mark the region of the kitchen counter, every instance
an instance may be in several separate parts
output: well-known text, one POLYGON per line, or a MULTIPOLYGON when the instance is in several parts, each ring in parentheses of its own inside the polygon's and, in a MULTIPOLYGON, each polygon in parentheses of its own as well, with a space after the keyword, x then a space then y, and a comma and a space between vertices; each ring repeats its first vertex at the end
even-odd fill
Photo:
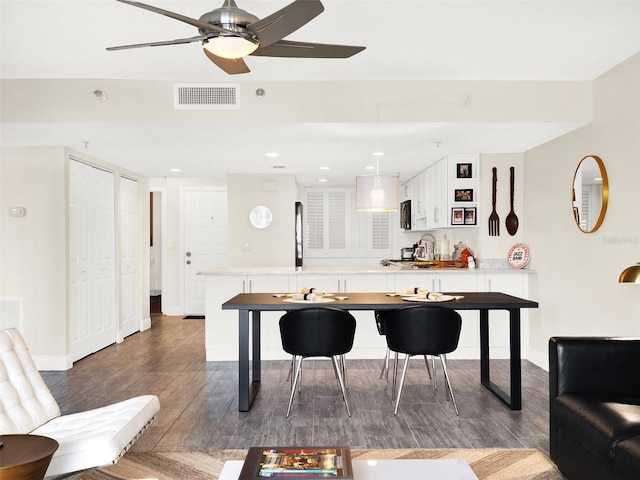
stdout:
POLYGON ((249 267, 211 268, 197 273, 201 275, 260 275, 264 274, 275 275, 327 274, 350 274, 401 273, 442 273, 449 274, 464 273, 468 274, 477 273, 512 273, 533 274, 536 270, 524 269, 516 269, 502 266, 471 269, 465 268, 415 268, 398 264, 387 266, 361 266, 347 267, 343 266, 327 267, 304 267, 300 268, 292 267, 249 267))
MULTIPOLYGON (((521 298, 529 298, 529 286, 532 270, 510 268, 501 260, 495 263, 483 262, 484 268, 473 269, 461 268, 423 268, 415 269, 402 266, 348 266, 289 268, 262 267, 230 268, 215 268, 200 272, 205 282, 205 329, 207 361, 238 361, 238 319, 234 312, 222 311, 222 304, 239 293, 281 293, 298 292, 305 287, 312 286, 322 291, 338 294, 365 292, 395 292, 417 287, 443 292, 502 292, 521 298)), ((384 340, 378 333, 371 312, 353 312, 358 322, 356 337, 350 358, 384 358, 386 347, 384 340)), ((282 349, 278 326, 281 312, 262 312, 261 327, 263 359, 285 359, 289 358, 282 349)), ((452 354, 452 358, 479 358, 478 312, 462 312, 464 324, 457 351, 452 354)), ((496 312, 497 324, 492 327, 492 348, 497 358, 509 358, 508 312, 496 312)), ((523 339, 525 346, 528 340, 527 313, 523 312, 523 339)))

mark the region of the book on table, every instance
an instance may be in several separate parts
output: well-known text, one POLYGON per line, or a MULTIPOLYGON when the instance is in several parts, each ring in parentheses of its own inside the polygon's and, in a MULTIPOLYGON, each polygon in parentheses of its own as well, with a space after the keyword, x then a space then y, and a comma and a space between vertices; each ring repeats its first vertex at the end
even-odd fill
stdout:
POLYGON ((353 480, 350 449, 346 446, 332 447, 250 447, 238 480, 257 480, 272 479, 305 480, 324 479, 328 478, 336 480, 353 480))

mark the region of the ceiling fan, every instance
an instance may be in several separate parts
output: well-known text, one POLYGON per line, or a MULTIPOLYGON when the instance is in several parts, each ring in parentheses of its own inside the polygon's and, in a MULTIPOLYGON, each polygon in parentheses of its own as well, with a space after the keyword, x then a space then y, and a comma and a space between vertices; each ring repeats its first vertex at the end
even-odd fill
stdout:
POLYGON ((320 58, 348 58, 365 49, 365 47, 292 41, 283 38, 297 30, 321 13, 325 9, 320 0, 296 0, 272 14, 262 19, 237 7, 235 0, 224 0, 223 6, 206 13, 197 19, 132 0, 116 0, 121 2, 172 18, 197 27, 200 35, 187 38, 147 43, 109 47, 108 51, 136 48, 182 44, 201 41, 206 55, 211 61, 228 74, 248 73, 250 71, 243 59, 247 55, 275 57, 320 58))

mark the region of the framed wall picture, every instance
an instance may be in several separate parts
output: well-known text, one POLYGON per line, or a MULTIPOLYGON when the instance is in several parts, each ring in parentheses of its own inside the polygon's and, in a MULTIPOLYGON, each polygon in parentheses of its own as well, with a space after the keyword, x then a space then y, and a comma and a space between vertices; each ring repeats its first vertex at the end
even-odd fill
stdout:
POLYGON ((464 220, 464 208, 452 208, 451 224, 454 225, 462 225, 465 223, 464 220))
POLYGON ((454 192, 454 201, 457 202, 472 202, 474 199, 474 190, 472 189, 455 189, 454 192))
POLYGON ((464 224, 467 225, 476 225, 476 210, 475 206, 470 208, 464 208, 464 224))
POLYGON ((472 169, 472 164, 470 163, 458 163, 456 166, 456 174, 457 178, 472 178, 473 174, 472 169))

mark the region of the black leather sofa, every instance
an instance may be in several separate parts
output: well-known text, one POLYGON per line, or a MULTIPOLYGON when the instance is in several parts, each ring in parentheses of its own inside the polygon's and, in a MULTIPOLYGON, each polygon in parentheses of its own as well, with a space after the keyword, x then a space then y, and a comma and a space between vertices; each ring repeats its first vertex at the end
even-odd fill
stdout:
POLYGON ((549 342, 550 457, 568 480, 640 480, 640 339, 596 337, 552 337, 549 342))

